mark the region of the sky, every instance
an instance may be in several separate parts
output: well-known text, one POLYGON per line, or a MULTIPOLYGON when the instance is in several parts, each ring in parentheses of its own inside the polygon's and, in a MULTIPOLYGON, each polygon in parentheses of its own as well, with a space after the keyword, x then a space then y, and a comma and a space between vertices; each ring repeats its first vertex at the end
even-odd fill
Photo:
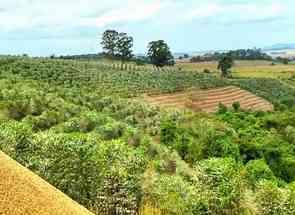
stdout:
POLYGON ((148 42, 161 39, 167 41, 173 52, 189 52, 211 50, 224 50, 256 47, 260 48, 279 43, 295 43, 295 4, 295 0, 0 0, 0 54, 28 54, 32 56, 38 56, 96 53, 101 51, 100 41, 102 33, 108 29, 114 29, 121 32, 125 32, 134 37, 134 53, 145 53, 148 42))

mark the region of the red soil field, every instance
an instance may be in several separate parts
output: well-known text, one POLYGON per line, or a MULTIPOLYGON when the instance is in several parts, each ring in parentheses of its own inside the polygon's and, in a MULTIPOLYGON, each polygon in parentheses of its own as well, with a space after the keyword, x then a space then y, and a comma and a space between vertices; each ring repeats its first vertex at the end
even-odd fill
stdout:
POLYGON ((221 103, 230 108, 234 102, 240 102, 241 109, 245 110, 264 111, 273 111, 274 107, 270 102, 247 91, 234 86, 229 86, 227 87, 219 88, 207 90, 191 90, 191 91, 172 94, 168 94, 156 96, 150 96, 145 98, 146 101, 153 105, 154 105, 166 108, 189 108, 198 111, 202 111, 210 113, 217 111, 220 103, 221 103))

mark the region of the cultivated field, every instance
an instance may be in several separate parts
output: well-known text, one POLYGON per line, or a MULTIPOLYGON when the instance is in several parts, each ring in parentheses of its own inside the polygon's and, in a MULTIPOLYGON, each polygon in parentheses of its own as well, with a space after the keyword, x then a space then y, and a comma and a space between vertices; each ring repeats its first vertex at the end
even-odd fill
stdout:
MULTIPOLYGON (((211 74, 190 70, 167 67, 159 69, 131 64, 122 65, 118 62, 110 63, 105 62, 18 57, 10 59, 0 59, 0 150, 97 215, 126 214, 162 215, 211 214, 238 215, 250 211, 254 214, 295 214, 294 190, 295 174, 295 97, 294 78, 277 79, 252 77, 248 78, 221 78, 215 74, 211 74), (239 101, 242 108, 247 110, 220 107, 217 111, 220 102, 230 107, 234 101, 239 101), (197 111, 182 111, 187 106, 197 111)), ((8 162, 0 158, 0 173, 2 177, 0 194, 9 200, 3 203, 13 209, 14 196, 22 209, 22 199, 28 200, 23 207, 29 206, 28 211, 34 209, 40 195, 45 210, 52 205, 47 197, 52 192, 39 183, 28 173, 12 169, 10 174, 3 168, 8 162), (21 192, 8 189, 21 188, 21 192)), ((51 214, 68 214, 61 212, 55 212, 49 208, 51 214)))
POLYGON ((247 91, 234 86, 229 86, 227 87, 219 88, 207 90, 193 90, 185 92, 172 94, 161 95, 159 96, 147 97, 144 99, 153 105, 168 108, 189 108, 193 110, 209 112, 209 113, 216 112, 218 109, 220 103, 230 108, 235 102, 239 102, 241 106, 241 109, 247 110, 260 111, 271 111, 274 109, 273 105, 269 102, 247 91))
MULTIPOLYGON (((232 70, 234 77, 241 77, 264 78, 288 78, 295 74, 295 65, 291 64, 287 65, 280 64, 272 65, 272 62, 266 61, 262 61, 258 60, 256 61, 236 61, 234 66, 232 70)), ((191 70, 203 72, 205 69, 209 69, 212 72, 216 74, 218 73, 217 69, 218 63, 216 62, 203 62, 197 63, 181 62, 176 65, 185 70, 191 70)))

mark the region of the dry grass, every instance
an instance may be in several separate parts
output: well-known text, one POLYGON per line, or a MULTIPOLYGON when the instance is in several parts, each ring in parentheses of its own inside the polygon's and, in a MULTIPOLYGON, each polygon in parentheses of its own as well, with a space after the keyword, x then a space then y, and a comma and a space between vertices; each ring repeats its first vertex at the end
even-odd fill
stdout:
POLYGON ((4 153, 0 152, 0 214, 3 215, 91 215, 91 213, 52 186, 50 185, 39 177, 20 165, 16 162, 8 157, 4 153))
POLYGON ((147 203, 145 205, 140 208, 139 215, 164 215, 166 214, 162 213, 160 209, 158 209, 151 204, 147 203))
MULTIPOLYGON (((275 65, 271 65, 271 62, 267 61, 256 61, 252 60, 254 61, 236 61, 233 70, 233 76, 236 77, 242 77, 259 78, 263 77, 268 78, 288 78, 295 74, 295 66, 294 64, 286 65, 281 64, 275 65)), ((193 70, 198 71, 203 73, 204 69, 208 69, 212 72, 218 73, 217 68, 218 63, 213 61, 211 62, 192 63, 188 63, 182 62, 183 63, 178 63, 177 66, 184 69, 185 70, 193 70)))

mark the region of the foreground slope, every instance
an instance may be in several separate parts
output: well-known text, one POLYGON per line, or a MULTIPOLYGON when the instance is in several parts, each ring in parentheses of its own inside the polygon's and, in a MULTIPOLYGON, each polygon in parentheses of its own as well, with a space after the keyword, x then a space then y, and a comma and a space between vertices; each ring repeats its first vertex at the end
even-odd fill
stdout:
POLYGON ((92 214, 61 192, 59 191, 39 177, 28 170, 1 152, 0 153, 0 214, 7 215, 57 215, 90 215, 92 214))

